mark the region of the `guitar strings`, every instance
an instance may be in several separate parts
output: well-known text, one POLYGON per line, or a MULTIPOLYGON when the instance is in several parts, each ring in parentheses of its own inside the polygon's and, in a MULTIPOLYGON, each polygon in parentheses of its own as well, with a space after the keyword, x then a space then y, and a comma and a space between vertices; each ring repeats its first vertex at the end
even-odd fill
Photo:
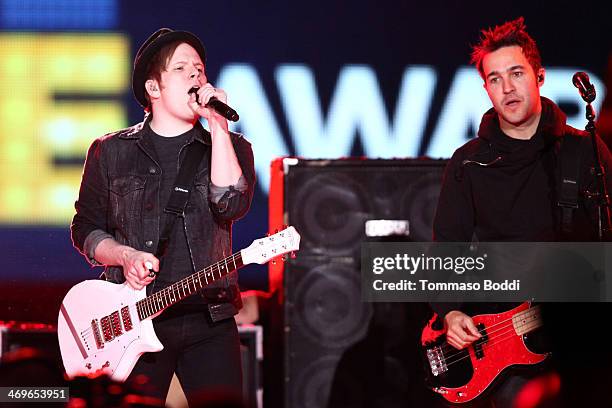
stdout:
MULTIPOLYGON (((483 350, 486 348, 490 348, 498 344, 503 341, 511 338, 517 335, 513 324, 508 324, 490 333, 498 333, 494 336, 489 335, 489 341, 482 344, 483 350), (504 330, 501 334, 498 332, 504 330), (510 337, 505 335, 510 334, 510 337), (506 330, 508 328, 511 330, 506 330)), ((446 364, 447 367, 467 357, 469 357, 469 353, 467 349, 463 349, 461 350, 457 350, 457 352, 448 356, 445 356, 445 361, 449 361, 446 364), (455 360, 451 359, 458 356, 462 356, 455 360)), ((539 324, 534 320, 526 323, 522 323, 522 325, 527 326, 530 324, 536 328, 539 324)), ((501 322, 491 326, 492 327, 501 324, 501 322)), ((449 345, 448 348, 456 349, 449 345)), ((506 322, 512 319, 508 319, 503 322, 506 322)), ((443 356, 444 354, 444 350, 442 350, 443 356)), ((448 344, 447 342, 444 343, 448 344)))
MULTIPOLYGON (((508 319, 502 320, 494 324, 483 329, 478 331, 481 334, 485 332, 485 330, 489 331, 488 336, 490 341, 495 338, 494 334, 509 327, 513 327, 514 326, 513 322, 512 324, 499 327, 495 330, 491 331, 492 328, 505 324, 512 320, 516 316, 520 313, 521 314, 527 314, 523 319, 531 319, 532 321, 537 319, 537 315, 535 316, 529 316, 535 312, 539 312, 539 306, 530 307, 530 308, 516 314, 508 319)), ((450 345, 446 340, 440 348, 443 354, 446 352, 453 351, 457 350, 459 355, 464 353, 461 353, 468 350, 458 350, 454 346, 450 345)), ((520 327, 530 323, 531 322, 519 322, 517 326, 520 327)), ((457 354, 452 354, 444 357, 450 359, 457 354)))
MULTIPOLYGON (((228 261, 235 267, 231 270, 236 270, 241 266, 238 266, 236 260, 241 264, 242 256, 242 251, 250 251, 246 248, 219 261, 167 287, 135 303, 139 318, 145 316, 139 320, 145 319, 159 312, 165 308, 179 300, 192 294, 190 284, 193 285, 194 291, 198 290, 196 283, 200 286, 200 289, 209 284, 208 279, 208 274, 212 273, 212 282, 223 277, 221 270, 221 265, 224 265, 225 269, 229 274, 228 261), (215 278, 215 270, 219 271, 219 278, 215 278), (204 277, 205 285, 202 285, 202 277, 204 277), (160 304, 163 307, 159 308, 160 304)), ((91 326, 81 332, 82 338, 91 338, 93 335, 91 326)))
MULTIPOLYGON (((491 347, 496 346, 505 341, 513 338, 515 334, 511 332, 513 331, 508 331, 505 333, 510 333, 510 336, 497 336, 500 337, 504 337, 500 339, 498 338, 497 341, 490 344, 486 344, 486 342, 483 346, 483 350, 485 345, 487 349, 493 348, 491 347)), ((469 352, 468 353, 466 349, 461 351, 465 351, 464 355, 461 357, 445 365, 447 366, 447 367, 464 359, 470 357, 469 352)))
MULTIPOLYGON (((464 354, 469 354, 469 352, 467 348, 461 350, 457 350, 458 352, 450 355, 444 360, 449 361, 445 364, 448 366, 453 364, 453 363, 462 359, 465 357, 464 354), (458 359, 459 360, 452 360, 452 358, 457 356, 461 354, 463 356, 458 359)), ((509 333, 511 333, 515 330, 508 325, 504 329, 506 329, 510 328, 510 330, 506 330, 501 333, 499 333, 495 336, 490 337, 491 344, 495 344, 493 342, 494 340, 498 340, 499 338, 504 336, 509 333)), ((483 343, 483 347, 486 344, 488 343, 483 343)), ((499 331, 504 330, 502 329, 501 329, 497 331, 499 331)))
MULTIPOLYGON (((467 349, 463 349, 462 351, 461 349, 461 353, 456 353, 454 356, 462 355, 460 357, 446 364, 446 368, 452 365, 468 358, 470 358, 470 355, 467 349)), ((495 343, 498 344, 508 339, 512 338, 512 336, 508 336, 495 343)))
POLYGON ((209 285, 207 275, 212 272, 212 282, 223 277, 220 266, 223 264, 227 271, 228 260, 234 264, 234 270, 239 269, 235 262, 243 259, 240 251, 221 260, 216 263, 196 272, 180 281, 175 283, 137 302, 137 309, 147 318, 159 312, 179 300, 191 294, 186 295, 185 286, 189 287, 189 283, 193 284, 194 290, 197 291, 196 282, 200 284, 200 289, 203 288, 202 283, 202 277, 204 277, 204 281, 207 282, 204 286, 209 285), (219 278, 215 278, 215 269, 219 271, 219 278), (165 306, 158 308, 160 302, 165 306), (181 297, 181 290, 183 294, 181 297))
MULTIPOLYGON (((152 310, 157 305, 152 300, 158 300, 158 305, 160 300, 163 300, 167 305, 166 298, 169 297, 171 301, 176 299, 176 294, 171 292, 168 288, 165 288, 160 291, 146 298, 136 302, 136 306, 138 311, 142 311, 147 310, 147 312, 152 310), (165 292, 163 294, 165 298, 160 297, 161 292, 165 292)), ((81 332, 81 336, 85 339, 91 339, 93 336, 93 334, 91 326, 89 326, 81 332)), ((192 275, 186 279, 187 282, 191 281, 195 286, 196 279, 192 275)), ((212 265, 202 270, 197 272, 197 274, 206 273, 208 269, 213 267, 216 265, 212 265)), ((237 258, 234 254, 233 257, 233 262, 237 258)), ((179 289, 178 285, 173 292, 179 289)))
MULTIPOLYGON (((138 315, 146 316, 146 318, 162 310, 170 304, 175 302, 179 298, 183 298, 191 294, 191 289, 189 285, 193 285, 194 290, 197 291, 196 283, 200 285, 200 289, 209 284, 207 274, 212 273, 212 281, 222 278, 221 265, 224 265, 225 269, 229 272, 228 261, 233 263, 234 269, 231 270, 238 270, 237 261, 240 263, 242 258, 241 251, 239 251, 185 278, 147 297, 136 302, 135 305, 138 315), (219 272, 219 278, 215 278, 215 267, 219 272), (206 284, 202 286, 202 277, 204 277, 206 284), (165 305, 162 308, 158 309, 159 304, 165 305), (185 287, 187 287, 187 293, 185 287)), ((92 327, 90 326, 81 331, 80 335, 84 340, 89 341, 93 340, 94 336, 92 327)))
MULTIPOLYGON (((502 323, 506 325, 497 328, 496 330, 490 331, 487 334, 489 341, 493 340, 500 334, 495 334, 501 331, 510 328, 512 329, 509 331, 514 331, 514 323, 507 324, 511 319, 507 319, 505 320, 489 327, 499 326, 502 323)), ((446 341, 444 345, 445 349, 441 348, 443 354, 445 352, 458 350, 447 342, 446 341)), ((452 354, 445 358, 450 359, 456 355, 452 354)), ((488 329, 486 328, 478 332, 483 333, 488 329)), ((502 335, 507 332, 506 330, 502 335)), ((525 324, 521 323, 523 325, 525 324)), ((485 344, 487 343, 482 343, 485 344)))
MULTIPOLYGON (((514 319, 518 315, 520 314, 527 315, 519 320, 528 319, 534 320, 537 319, 537 315, 532 315, 535 313, 539 313, 540 306, 534 306, 517 313, 513 316, 507 319, 502 320, 479 331, 478 332, 482 334, 486 331, 490 331, 488 332, 489 337, 498 330, 490 330, 495 327, 506 323, 514 319)), ((451 351, 456 350, 456 348, 445 341, 441 348, 443 352, 450 350, 451 351), (445 349, 442 347, 446 347, 445 349)), ((524 325, 524 322, 519 322, 519 325, 524 325)), ((500 328, 503 329, 504 327, 500 328)))
MULTIPOLYGON (((212 282, 223 277, 220 267, 223 263, 228 274, 229 272, 228 261, 232 263, 234 267, 231 271, 239 269, 242 265, 238 266, 236 261, 242 264, 242 252, 246 253, 252 251, 248 248, 245 248, 193 274, 159 291, 136 302, 135 305, 139 320, 143 320, 157 313, 176 302, 179 297, 181 299, 192 294, 190 284, 193 285, 194 291, 198 290, 196 283, 200 286, 200 289, 209 284, 207 275, 212 272, 212 282), (215 267, 219 273, 219 278, 215 278, 215 267), (202 277, 204 277, 206 284, 202 286, 202 277), (182 289, 183 295, 179 294, 182 289), (189 293, 187 295, 185 287, 189 293), (163 306, 158 309, 161 304, 163 306)), ((81 331, 81 337, 85 340, 91 339, 94 335, 91 326, 81 331)))

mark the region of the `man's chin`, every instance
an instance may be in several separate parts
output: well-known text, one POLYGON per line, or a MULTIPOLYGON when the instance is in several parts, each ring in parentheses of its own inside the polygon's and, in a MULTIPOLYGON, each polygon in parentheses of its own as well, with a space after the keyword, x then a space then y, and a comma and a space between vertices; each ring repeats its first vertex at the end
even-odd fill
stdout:
POLYGON ((520 126, 526 122, 528 118, 526 114, 522 111, 512 110, 510 111, 505 108, 500 117, 509 125, 516 126, 520 126))
POLYGON ((528 118, 526 116, 522 115, 500 115, 500 120, 502 128, 515 128, 522 127, 526 123, 528 118))

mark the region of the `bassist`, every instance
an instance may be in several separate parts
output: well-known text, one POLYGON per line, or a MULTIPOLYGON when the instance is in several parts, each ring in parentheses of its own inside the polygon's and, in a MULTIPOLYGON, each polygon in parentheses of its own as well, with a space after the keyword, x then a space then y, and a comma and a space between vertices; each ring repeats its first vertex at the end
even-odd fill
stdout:
MULTIPOLYGON (((569 138, 578 138, 575 154, 579 154, 582 160, 578 176, 579 186, 589 186, 593 181, 593 176, 589 173, 594 161, 589 139, 586 133, 567 126, 565 114, 550 100, 539 95, 546 78, 536 43, 525 30, 523 17, 482 32, 480 42, 473 48, 472 61, 484 82, 483 86, 494 106, 483 116, 477 136, 455 151, 446 170, 434 223, 434 237, 435 241, 472 242, 524 241, 528 242, 565 240, 580 241, 597 240, 596 227, 591 206, 582 196, 578 196, 578 209, 570 209, 571 225, 563 225, 564 210, 557 205, 559 188, 557 180, 560 147, 569 138)), ((517 305, 483 304, 433 304, 434 311, 443 318, 447 342, 456 349, 464 349, 482 337, 470 316, 506 311, 517 305)), ((513 406, 515 396, 528 378, 517 375, 509 376, 491 395, 488 403, 496 408, 513 406)), ((602 163, 605 171, 609 173, 612 162, 608 149, 598 140, 602 163)))

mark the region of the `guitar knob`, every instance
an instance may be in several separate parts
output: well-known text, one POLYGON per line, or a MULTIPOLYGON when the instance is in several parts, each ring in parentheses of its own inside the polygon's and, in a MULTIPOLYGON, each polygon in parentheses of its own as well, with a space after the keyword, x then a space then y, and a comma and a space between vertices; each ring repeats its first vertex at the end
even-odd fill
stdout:
POLYGON ((85 365, 87 369, 91 369, 92 365, 91 363, 88 363, 85 365))
POLYGON ((296 257, 296 255, 294 251, 293 250, 290 254, 290 258, 293 259, 297 258, 296 257))

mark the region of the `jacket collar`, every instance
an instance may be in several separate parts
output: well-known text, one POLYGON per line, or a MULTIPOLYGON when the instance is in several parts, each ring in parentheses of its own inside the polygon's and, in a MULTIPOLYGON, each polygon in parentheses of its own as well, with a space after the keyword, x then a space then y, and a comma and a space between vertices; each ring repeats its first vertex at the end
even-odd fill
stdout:
MULTIPOLYGON (((566 121, 566 116, 557 105, 547 98, 541 96, 542 107, 542 111, 538 127, 536 131, 536 135, 541 133, 545 135, 549 138, 555 139, 561 137, 564 133, 566 121)), ((483 115, 478 134, 478 136, 484 139, 490 140, 501 133, 498 114, 493 107, 483 115)))

